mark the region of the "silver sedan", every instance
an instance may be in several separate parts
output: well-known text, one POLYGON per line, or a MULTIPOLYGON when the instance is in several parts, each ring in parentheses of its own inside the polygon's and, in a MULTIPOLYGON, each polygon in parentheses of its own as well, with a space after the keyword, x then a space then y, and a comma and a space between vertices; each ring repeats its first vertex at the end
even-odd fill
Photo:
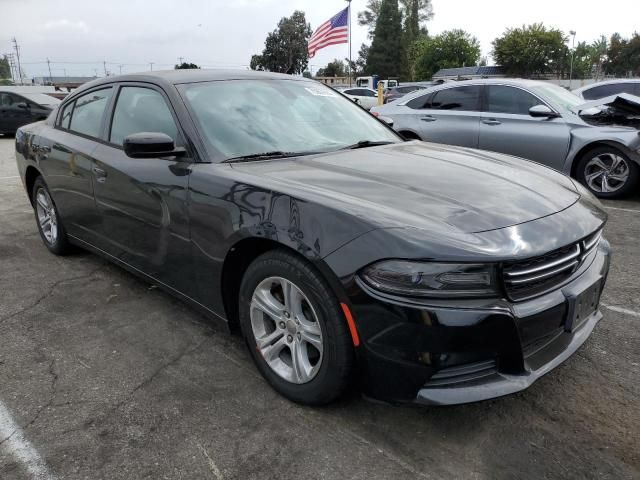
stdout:
POLYGON ((562 88, 547 82, 515 79, 486 79, 450 83, 412 93, 393 103, 373 108, 372 113, 392 120, 394 128, 407 138, 500 152, 536 161, 571 175, 585 185, 597 196, 607 198, 624 196, 638 187, 640 172, 640 98, 631 95, 623 94, 587 103, 582 99, 562 88))

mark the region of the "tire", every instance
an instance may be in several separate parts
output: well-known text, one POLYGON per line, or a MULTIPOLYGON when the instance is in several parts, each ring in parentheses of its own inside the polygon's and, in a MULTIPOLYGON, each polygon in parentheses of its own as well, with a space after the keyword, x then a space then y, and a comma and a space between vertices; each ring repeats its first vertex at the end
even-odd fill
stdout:
POLYGON ((46 184, 40 175, 34 182, 32 193, 32 200, 37 226, 42 240, 49 251, 57 255, 63 256, 71 253, 73 249, 69 241, 57 209, 46 184), (44 218, 49 218, 49 222, 46 226, 44 218))
POLYGON ((337 298, 319 272, 308 262, 284 250, 272 250, 256 258, 248 268, 241 283, 239 299, 240 326, 251 355, 258 369, 271 386, 282 395, 295 402, 310 405, 326 404, 340 397, 349 385, 354 362, 354 351, 350 334, 337 298), (284 287, 290 288, 289 301, 284 300, 284 287), (294 351, 299 353, 302 359, 293 363, 294 351), (265 313, 264 305, 268 305, 270 314, 265 313), (315 348, 319 341, 320 348, 315 348))
POLYGON ((621 151, 613 147, 605 146, 590 150, 581 157, 576 168, 576 179, 599 198, 619 198, 630 194, 637 185, 640 177, 640 167, 621 151))

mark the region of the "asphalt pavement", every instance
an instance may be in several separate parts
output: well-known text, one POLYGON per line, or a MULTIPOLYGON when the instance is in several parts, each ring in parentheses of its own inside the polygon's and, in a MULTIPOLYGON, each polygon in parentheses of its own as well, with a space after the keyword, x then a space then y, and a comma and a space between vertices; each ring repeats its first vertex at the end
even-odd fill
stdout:
POLYGON ((612 270, 602 299, 604 318, 590 339, 573 357, 524 392, 491 401, 457 407, 415 408, 372 403, 354 394, 326 408, 306 408, 287 401, 275 393, 258 374, 241 339, 231 335, 175 299, 96 256, 83 252, 62 259, 49 253, 39 238, 32 210, 16 172, 12 138, 0 138, 0 480, 13 479, 311 479, 625 479, 640 478, 640 240, 640 198, 605 202, 611 218, 605 232, 614 250, 612 270))

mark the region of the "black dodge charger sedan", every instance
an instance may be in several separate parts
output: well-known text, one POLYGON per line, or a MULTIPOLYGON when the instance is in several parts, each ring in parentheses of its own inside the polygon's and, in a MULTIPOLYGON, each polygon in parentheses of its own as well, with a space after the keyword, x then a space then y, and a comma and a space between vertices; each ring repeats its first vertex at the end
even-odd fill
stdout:
POLYGON ((181 70, 103 78, 74 91, 45 121, 20 128, 16 136, 17 163, 45 245, 53 254, 64 255, 75 246, 93 251, 162 288, 242 333, 258 369, 278 392, 297 403, 320 404, 333 400, 354 383, 368 396, 388 401, 456 405, 520 391, 575 353, 602 317, 597 305, 609 269, 610 247, 601 234, 607 216, 594 196, 569 178, 541 165, 504 155, 402 139, 387 126, 338 93, 314 81, 271 73, 181 70))

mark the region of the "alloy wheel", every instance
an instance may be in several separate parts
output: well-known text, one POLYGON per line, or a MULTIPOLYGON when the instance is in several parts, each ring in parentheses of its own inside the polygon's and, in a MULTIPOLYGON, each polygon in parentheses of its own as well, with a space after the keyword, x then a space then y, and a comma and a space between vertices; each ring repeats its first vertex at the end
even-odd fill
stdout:
POLYGON ((321 366, 323 355, 323 335, 317 315, 305 294, 293 282, 281 277, 269 277, 260 282, 253 292, 250 308, 251 325, 257 348, 270 368, 283 379, 296 384, 303 384, 312 380, 317 374, 321 366))
POLYGON ((626 159, 613 153, 602 153, 589 160, 585 166, 584 175, 586 181, 588 185, 593 191, 601 193, 612 193, 621 189, 626 183, 630 174, 630 169, 626 159))
POLYGON ((46 240, 50 245, 54 245, 56 243, 58 236, 58 220, 54 204, 47 190, 43 188, 39 188, 36 194, 36 209, 38 220, 42 233, 46 240))

